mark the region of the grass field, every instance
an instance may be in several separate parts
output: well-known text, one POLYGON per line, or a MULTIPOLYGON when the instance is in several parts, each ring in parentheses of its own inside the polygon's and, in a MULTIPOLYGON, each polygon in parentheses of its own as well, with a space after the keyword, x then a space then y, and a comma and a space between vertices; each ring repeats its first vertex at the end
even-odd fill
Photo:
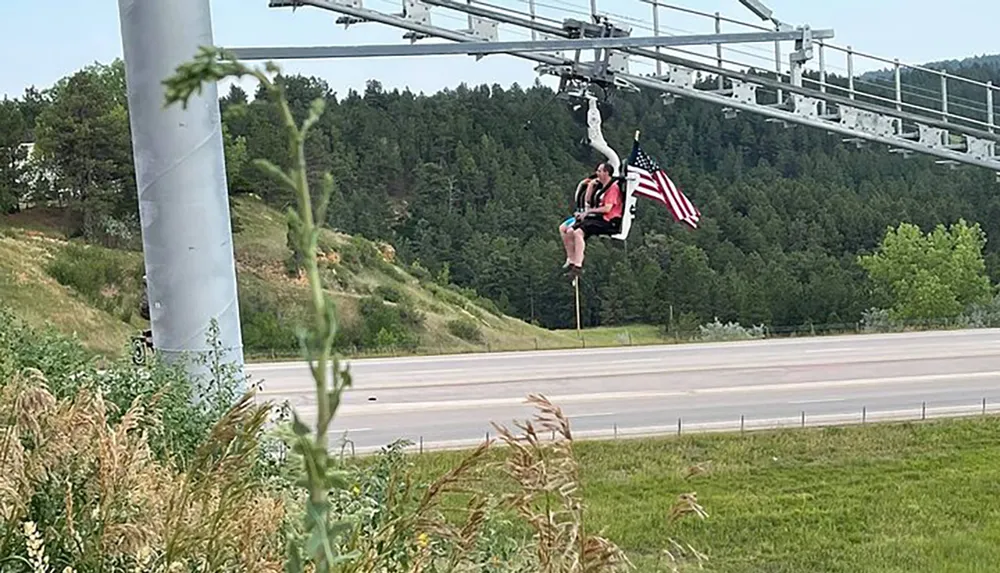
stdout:
MULTIPOLYGON (((54 265, 62 262, 67 243, 61 239, 37 232, 7 230, 0 233, 0 302, 16 310, 19 316, 35 327, 52 324, 65 334, 78 336, 86 345, 95 351, 111 355, 120 352, 131 334, 140 328, 139 324, 123 318, 120 313, 110 312, 108 306, 101 308, 91 299, 60 283, 50 272, 54 265)), ((100 298, 112 303, 121 293, 108 289, 100 298)), ((141 263, 141 256, 131 257, 136 264, 141 263)), ((88 272, 101 271, 91 267, 84 270, 88 272)))
MULTIPOLYGON (((583 329, 580 337, 575 339, 580 341, 580 346, 593 347, 628 346, 635 345, 667 344, 677 342, 674 338, 667 336, 659 326, 638 324, 638 325, 598 327, 583 329)), ((558 330, 555 331, 576 337, 576 330, 558 330)))
MULTIPOLYGON (((703 570, 740 573, 977 572, 1000 571, 1000 418, 986 417, 917 423, 883 424, 839 428, 801 429, 734 434, 712 434, 621 442, 581 442, 573 444, 580 464, 589 528, 604 528, 605 535, 622 547, 640 572, 668 571, 658 553, 669 546, 670 537, 686 542, 708 556, 703 570), (687 518, 671 526, 666 518, 678 494, 693 491, 708 514, 707 520, 687 518), (708 472, 685 479, 684 473, 697 464, 704 464, 708 472)), ((418 473, 425 476, 439 475, 459 459, 459 452, 414 455, 418 473)), ((490 480, 499 489, 504 480, 490 480)))

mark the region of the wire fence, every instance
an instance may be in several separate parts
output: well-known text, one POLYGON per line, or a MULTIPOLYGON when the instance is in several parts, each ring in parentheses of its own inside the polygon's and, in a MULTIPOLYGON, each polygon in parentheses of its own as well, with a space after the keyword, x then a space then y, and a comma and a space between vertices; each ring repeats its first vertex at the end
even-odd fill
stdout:
MULTIPOLYGON (((961 418, 1000 416, 1000 399, 982 398, 973 400, 956 400, 933 402, 925 401, 872 408, 864 403, 854 411, 811 413, 805 408, 780 416, 755 416, 751 414, 740 414, 730 419, 692 421, 680 416, 665 424, 637 426, 620 419, 612 421, 603 428, 573 429, 573 440, 663 439, 695 434, 722 433, 740 436, 755 432, 894 423, 915 423, 961 418)), ((496 434, 488 431, 480 437, 461 439, 428 439, 427 434, 418 431, 413 438, 405 438, 404 451, 420 454, 427 452, 468 449, 477 446, 485 440, 496 438, 496 434)), ((342 436, 338 442, 341 453, 355 456, 375 453, 390 444, 357 446, 349 436, 342 436)), ((553 442, 563 438, 554 432, 539 435, 539 439, 553 442)), ((334 429, 330 436, 335 436, 338 432, 334 429)), ((572 424, 573 415, 568 415, 572 424)))

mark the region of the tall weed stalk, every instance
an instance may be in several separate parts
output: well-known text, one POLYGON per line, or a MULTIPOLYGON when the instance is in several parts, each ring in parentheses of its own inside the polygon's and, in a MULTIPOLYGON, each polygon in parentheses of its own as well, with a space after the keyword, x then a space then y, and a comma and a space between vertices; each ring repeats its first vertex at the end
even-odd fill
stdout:
POLYGON ((310 367, 315 383, 317 403, 317 416, 314 428, 310 427, 293 411, 294 450, 303 460, 304 476, 298 484, 306 488, 308 495, 305 511, 305 556, 296 540, 290 539, 288 545, 288 572, 303 572, 306 562, 311 562, 317 573, 327 573, 340 564, 361 556, 358 552, 340 553, 343 539, 350 534, 352 523, 346 520, 335 520, 331 511, 330 490, 347 490, 346 473, 332 465, 328 452, 328 431, 344 390, 351 385, 349 369, 341 368, 333 347, 337 327, 333 302, 323 290, 317 262, 317 244, 320 228, 316 222, 325 220, 327 207, 334 186, 330 173, 324 175, 319 202, 314 206, 308 182, 304 147, 307 136, 324 111, 326 101, 321 98, 314 100, 304 121, 298 126, 284 95, 283 87, 268 76, 280 70, 269 61, 263 69, 248 67, 215 47, 203 47, 193 60, 179 66, 174 75, 165 80, 167 105, 179 103, 186 109, 190 97, 201 90, 204 82, 217 82, 225 78, 251 76, 257 79, 278 107, 288 139, 289 170, 285 171, 267 160, 257 158, 254 163, 258 168, 295 194, 297 209, 288 208, 287 215, 291 242, 300 255, 310 289, 312 306, 311 325, 297 331, 301 350, 310 367))

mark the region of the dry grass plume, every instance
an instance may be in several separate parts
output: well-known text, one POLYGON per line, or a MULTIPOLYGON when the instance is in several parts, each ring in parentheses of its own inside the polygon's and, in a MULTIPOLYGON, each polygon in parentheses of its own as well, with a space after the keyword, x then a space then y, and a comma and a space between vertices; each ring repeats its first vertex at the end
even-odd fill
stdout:
POLYGON ((0 388, 0 492, 0 555, 22 555, 28 550, 20 533, 28 523, 40 534, 53 570, 61 571, 69 565, 80 571, 141 567, 143 571, 168 571, 172 566, 186 569, 196 564, 201 571, 281 572, 284 549, 280 532, 285 513, 283 500, 255 480, 252 470, 259 432, 266 418, 267 406, 255 406, 247 395, 216 424, 188 471, 181 473, 156 461, 146 440, 149 432, 159 421, 154 412, 156 396, 144 404, 138 400, 113 424, 113 406, 92 390, 83 389, 71 398, 55 400, 40 372, 27 369, 0 388))
POLYGON ((505 472, 519 485, 519 491, 506 495, 504 500, 533 527, 539 573, 583 573, 625 571, 633 567, 624 552, 611 541, 588 530, 585 519, 578 464, 573 452, 573 439, 569 421, 560 409, 543 396, 532 394, 527 401, 538 409, 532 421, 514 423, 524 432, 519 438, 505 427, 494 424, 500 437, 511 449, 504 465, 505 472), (557 437, 551 444, 544 445, 539 438, 539 431, 548 433, 554 432, 557 437))

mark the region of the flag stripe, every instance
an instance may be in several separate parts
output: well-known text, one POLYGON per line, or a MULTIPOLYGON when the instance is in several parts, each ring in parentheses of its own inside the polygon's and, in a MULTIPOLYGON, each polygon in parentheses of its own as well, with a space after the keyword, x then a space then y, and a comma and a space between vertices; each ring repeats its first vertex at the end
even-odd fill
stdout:
POLYGON ((662 168, 640 148, 637 141, 633 146, 633 151, 627 163, 628 168, 639 176, 638 185, 635 192, 662 203, 668 207, 676 221, 685 223, 696 229, 701 213, 677 187, 662 168))
POLYGON ((661 184, 667 189, 669 193, 678 204, 681 211, 684 215, 683 219, 696 218, 697 216, 691 203, 676 187, 670 179, 661 171, 657 173, 657 177, 661 180, 661 184))

